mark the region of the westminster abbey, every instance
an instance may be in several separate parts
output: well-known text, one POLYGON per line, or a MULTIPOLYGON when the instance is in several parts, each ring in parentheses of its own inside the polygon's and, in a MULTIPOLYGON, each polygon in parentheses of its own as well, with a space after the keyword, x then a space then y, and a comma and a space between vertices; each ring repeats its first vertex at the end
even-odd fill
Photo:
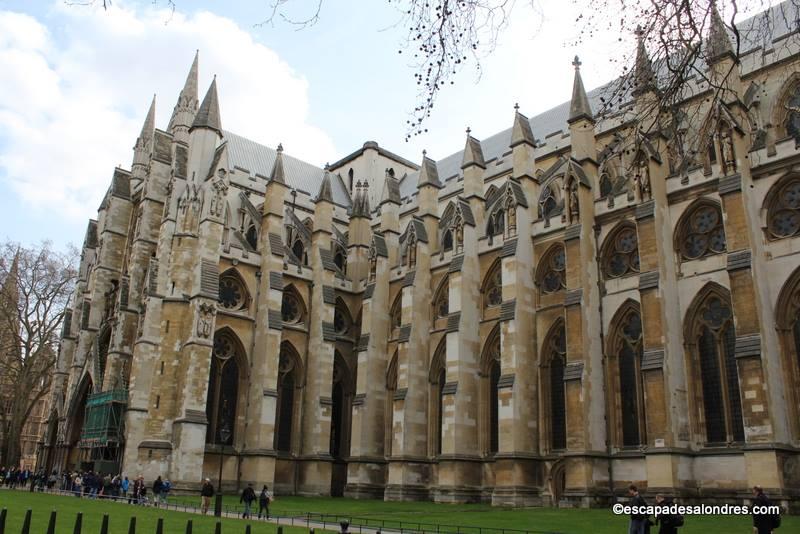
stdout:
MULTIPOLYGON (((533 118, 509 108, 509 129, 481 140, 467 132, 463 150, 442 159, 407 160, 371 141, 323 169, 290 156, 293 147, 265 147, 224 129, 224 80, 214 80, 200 101, 196 56, 166 129, 155 127, 153 102, 137 140, 130 169, 117 168, 83 243, 80 276, 64 325, 42 462, 49 469, 87 468, 170 479, 176 490, 192 491, 221 468, 224 489, 267 483, 276 493, 527 506, 599 506, 633 482, 648 494, 664 490, 686 501, 741 502, 754 484, 761 484, 774 500, 798 508, 800 495, 800 35, 789 30, 735 52, 716 11, 708 40, 708 76, 723 88, 714 92, 698 82, 683 104, 676 136, 637 127, 659 87, 654 78, 636 88, 616 114, 599 114, 601 90, 585 92, 577 59, 571 101, 533 118)), ((635 70, 645 79, 652 66, 641 44, 635 70)))

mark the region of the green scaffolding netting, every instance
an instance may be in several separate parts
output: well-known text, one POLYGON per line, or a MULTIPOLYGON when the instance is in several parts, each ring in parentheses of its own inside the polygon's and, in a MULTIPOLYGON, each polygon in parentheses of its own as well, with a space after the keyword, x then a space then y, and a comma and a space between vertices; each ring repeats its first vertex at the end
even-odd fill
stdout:
POLYGON ((127 404, 128 394, 127 389, 116 389, 100 393, 89 395, 87 400, 85 418, 81 436, 81 447, 102 447, 123 442, 122 429, 123 415, 127 404))

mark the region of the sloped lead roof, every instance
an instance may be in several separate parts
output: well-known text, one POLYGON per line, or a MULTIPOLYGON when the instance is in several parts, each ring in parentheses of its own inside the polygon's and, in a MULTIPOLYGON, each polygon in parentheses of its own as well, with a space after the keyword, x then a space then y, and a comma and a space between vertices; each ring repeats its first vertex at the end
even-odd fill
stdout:
MULTIPOLYGON (((230 132, 224 131, 223 136, 228 142, 228 150, 229 162, 231 166, 247 173, 252 177, 257 177, 266 182, 273 168, 277 155, 276 150, 230 132)), ((288 155, 284 150, 282 157, 285 183, 290 187, 303 192, 313 197, 319 190, 325 170, 288 155)), ((349 197, 341 180, 334 176, 331 181, 333 203, 349 208, 350 202, 349 197)))

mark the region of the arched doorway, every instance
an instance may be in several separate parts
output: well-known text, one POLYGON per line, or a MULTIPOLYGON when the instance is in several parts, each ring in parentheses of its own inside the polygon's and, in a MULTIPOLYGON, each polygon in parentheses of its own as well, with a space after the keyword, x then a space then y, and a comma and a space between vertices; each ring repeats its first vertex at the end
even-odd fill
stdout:
POLYGON ((67 418, 67 429, 65 443, 67 450, 67 455, 64 467, 68 469, 90 469, 91 467, 87 465, 90 461, 90 449, 80 447, 80 442, 85 420, 86 409, 88 398, 93 390, 93 382, 91 376, 87 373, 81 381, 73 397, 67 418))
POLYGON ((333 464, 331 486, 331 496, 343 496, 347 478, 347 466, 346 459, 349 455, 350 427, 350 418, 354 388, 352 374, 346 362, 340 353, 336 350, 334 358, 334 364, 332 382, 332 408, 330 438, 330 453, 333 458, 333 464))
POLYGON ((551 469, 550 484, 551 498, 553 507, 559 507, 561 501, 564 495, 566 484, 566 475, 565 464, 563 460, 556 462, 551 469))

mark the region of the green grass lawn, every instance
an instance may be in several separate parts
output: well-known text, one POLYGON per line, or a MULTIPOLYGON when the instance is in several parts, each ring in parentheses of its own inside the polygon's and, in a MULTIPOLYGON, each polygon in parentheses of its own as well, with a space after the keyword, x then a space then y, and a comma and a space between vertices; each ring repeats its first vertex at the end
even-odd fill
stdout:
MULTIPOLYGON (((135 515, 137 519, 136 534, 154 534, 158 517, 164 518, 164 534, 184 534, 188 519, 193 520, 193 534, 213 534, 216 521, 213 515, 206 516, 113 502, 86 499, 67 496, 39 494, 22 491, 0 490, 0 509, 5 508, 9 511, 6 523, 6 534, 20 534, 26 510, 33 510, 30 534, 45 534, 51 511, 57 510, 57 534, 72 534, 77 512, 83 512, 83 534, 99 534, 103 515, 109 514, 110 534, 128 534, 130 517, 135 515)), ((238 519, 222 519, 222 534, 243 534, 248 523, 252 524, 252 534, 275 534, 277 526, 257 521, 250 522, 238 519)), ((284 534, 299 534, 308 530, 284 527, 284 534)))
MULTIPOLYGON (((583 533, 618 534, 627 532, 627 518, 613 515, 609 509, 553 509, 549 508, 505 509, 482 505, 450 505, 427 502, 408 503, 326 498, 279 497, 271 505, 273 515, 302 515, 308 512, 332 514, 354 518, 354 525, 368 518, 375 526, 377 521, 385 519, 387 528, 400 526, 389 521, 402 521, 406 530, 436 531, 436 527, 423 525, 418 528, 411 523, 422 523, 430 525, 457 525, 469 527, 468 534, 477 533, 479 529, 513 529, 572 534, 583 533)), ((50 511, 58 510, 58 534, 71 534, 77 512, 84 512, 84 534, 98 534, 103 514, 109 514, 112 534, 127 534, 130 515, 137 515, 137 534, 153 534, 158 516, 164 518, 165 534, 184 534, 187 518, 194 521, 194 534, 213 534, 215 521, 213 517, 117 503, 2 490, 0 494, 0 508, 7 508, 9 512, 6 534, 19 534, 25 512, 29 508, 35 510, 31 534, 45 534, 50 511)), ((751 533, 752 525, 750 516, 704 516, 686 518, 686 525, 678 531, 682 534, 733 533, 751 533)), ((247 521, 226 518, 223 523, 223 534, 243 534, 247 521)), ((800 517, 784 517, 779 534, 800 533, 800 517)), ((275 533, 276 525, 253 522, 252 534, 275 533)), ((174 497, 171 501, 197 505, 200 497, 174 497)), ((225 496, 226 507, 238 504, 238 497, 225 496)), ((284 527, 285 534, 298 534, 305 529, 284 527)), ((351 532, 358 532, 358 528, 351 528, 351 532)))
MULTIPOLYGON (((307 512, 331 514, 353 519, 353 525, 362 523, 361 519, 369 519, 369 525, 379 526, 379 520, 386 520, 385 528, 398 528, 401 520, 405 529, 432 531, 437 529, 422 525, 419 529, 412 523, 416 523, 473 527, 476 533, 479 528, 532 530, 545 532, 614 534, 627 533, 628 518, 614 515, 610 509, 559 509, 545 508, 505 509, 483 504, 465 505, 453 505, 424 502, 409 503, 346 499, 291 497, 277 497, 269 509, 273 515, 301 515, 307 512)), ((680 534, 739 533, 751 534, 752 530, 752 518, 748 516, 687 516, 685 526, 679 529, 680 534)), ((784 515, 779 533, 785 534, 800 532, 800 517, 784 515)), ((238 505, 238 497, 225 496, 225 506, 238 505)), ((197 503, 200 498, 177 497, 174 499, 197 503)), ((325 520, 333 521, 332 517, 325 520)))

